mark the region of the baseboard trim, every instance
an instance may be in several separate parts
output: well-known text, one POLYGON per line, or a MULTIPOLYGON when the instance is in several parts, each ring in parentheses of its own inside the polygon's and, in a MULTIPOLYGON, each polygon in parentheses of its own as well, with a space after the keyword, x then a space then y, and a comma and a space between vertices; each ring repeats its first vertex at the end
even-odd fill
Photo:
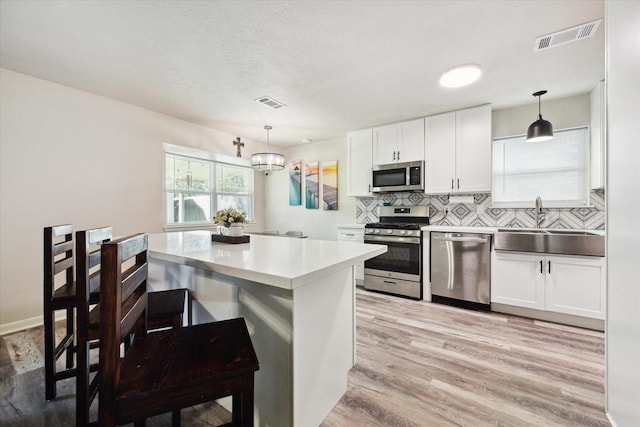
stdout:
MULTIPOLYGON (((36 327, 42 326, 44 322, 44 318, 42 314, 34 317, 4 324, 0 324, 0 336, 1 336, 17 332, 36 327)), ((60 309, 56 314, 56 321, 66 319, 66 312, 60 309)))

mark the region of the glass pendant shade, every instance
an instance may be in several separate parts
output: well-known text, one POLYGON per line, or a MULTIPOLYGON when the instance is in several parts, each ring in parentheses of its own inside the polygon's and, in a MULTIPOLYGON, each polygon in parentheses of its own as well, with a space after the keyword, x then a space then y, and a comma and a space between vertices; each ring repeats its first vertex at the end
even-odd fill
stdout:
POLYGON ((252 154, 251 159, 252 168, 262 171, 275 171, 283 169, 285 165, 285 160, 283 155, 276 153, 267 152, 265 153, 258 153, 252 154))
POLYGON ((527 136, 526 140, 529 142, 539 142, 549 140, 553 138, 553 128, 552 124, 548 121, 543 119, 541 115, 540 108, 540 97, 548 92, 545 90, 534 92, 533 96, 538 97, 539 105, 539 110, 538 119, 529 126, 527 132, 527 136))
POLYGON ((278 153, 274 153, 270 152, 269 145, 269 131, 273 128, 268 125, 263 128, 267 131, 267 152, 262 153, 258 153, 252 154, 251 159, 252 168, 261 171, 275 171, 282 170, 285 165, 285 160, 283 155, 278 153))

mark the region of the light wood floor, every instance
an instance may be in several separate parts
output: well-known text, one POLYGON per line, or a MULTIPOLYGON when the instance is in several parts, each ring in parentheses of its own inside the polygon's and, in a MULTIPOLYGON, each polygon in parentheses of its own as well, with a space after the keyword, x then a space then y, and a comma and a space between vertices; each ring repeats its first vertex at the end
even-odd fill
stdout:
MULTIPOLYGON (((475 312, 421 301, 415 301, 359 290, 357 294, 357 363, 349 375, 347 392, 324 421, 321 427, 346 426, 473 426, 610 426, 604 413, 604 335, 598 332, 494 313, 475 312)), ((58 400, 44 403, 42 328, 30 330, 0 337, 0 426, 75 426, 75 387, 72 379, 62 382, 58 400)), ((183 411, 183 426, 210 426, 229 421, 229 414, 216 404, 207 404, 183 411)), ((150 421, 149 426, 169 426, 170 416, 159 416, 150 421)))
POLYGON ((604 333, 500 314, 471 311, 420 301, 414 301, 358 290, 357 303, 357 363, 349 375, 347 392, 325 420, 322 426, 540 426, 609 426, 604 411, 604 333))

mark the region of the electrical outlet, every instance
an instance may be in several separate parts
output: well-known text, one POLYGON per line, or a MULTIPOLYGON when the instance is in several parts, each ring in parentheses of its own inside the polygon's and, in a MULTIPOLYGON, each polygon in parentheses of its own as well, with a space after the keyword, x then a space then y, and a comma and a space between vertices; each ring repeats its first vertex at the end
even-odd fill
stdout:
POLYGON ((448 215, 449 211, 449 205, 444 205, 443 209, 444 211, 445 216, 448 215))

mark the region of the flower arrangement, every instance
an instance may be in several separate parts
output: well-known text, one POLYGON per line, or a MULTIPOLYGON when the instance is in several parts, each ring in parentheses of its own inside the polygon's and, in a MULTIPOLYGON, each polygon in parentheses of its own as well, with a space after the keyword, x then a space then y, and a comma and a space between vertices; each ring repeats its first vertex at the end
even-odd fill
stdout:
POLYGON ((242 224, 247 222, 246 217, 246 213, 237 211, 233 208, 217 210, 214 221, 218 225, 226 227, 230 227, 232 223, 238 223, 242 224))

